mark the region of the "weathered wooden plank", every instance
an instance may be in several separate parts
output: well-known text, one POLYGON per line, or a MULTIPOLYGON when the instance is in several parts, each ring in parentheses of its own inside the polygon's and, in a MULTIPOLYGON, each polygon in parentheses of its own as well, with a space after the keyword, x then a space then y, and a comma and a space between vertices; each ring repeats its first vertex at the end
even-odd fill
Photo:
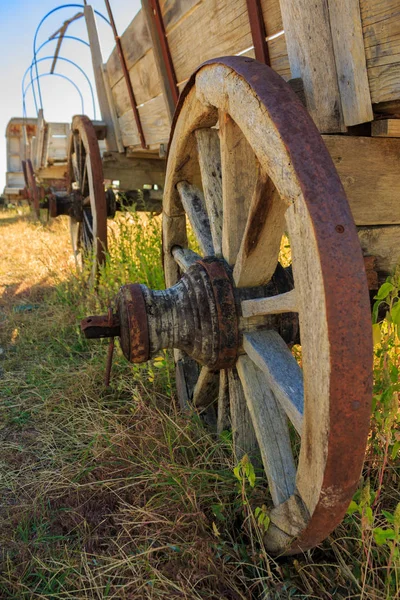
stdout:
POLYGON ((269 387, 299 434, 301 435, 304 407, 304 389, 302 372, 296 360, 279 334, 275 331, 260 331, 245 334, 243 344, 245 352, 264 374, 269 387))
POLYGON ((199 189, 185 181, 177 183, 177 187, 182 203, 191 225, 195 236, 204 256, 210 256, 214 255, 214 249, 209 220, 203 195, 199 189))
POLYGON ((397 13, 399 10, 399 0, 360 0, 360 7, 362 22, 364 27, 382 21, 391 17, 391 15, 397 13))
POLYGON ((160 7, 166 32, 167 32, 182 19, 188 16, 188 13, 194 9, 200 2, 205 0, 160 0, 160 7))
POLYGON ((308 0, 281 0, 281 7, 292 78, 301 77, 304 83, 304 88, 308 110, 319 130, 326 133, 343 131, 344 127, 333 46, 329 19, 328 0, 323 0, 313 4, 312 13, 312 28, 308 17, 310 6, 308 0))
POLYGON ((368 68, 368 75, 372 102, 375 103, 387 102, 393 100, 398 100, 400 97, 400 61, 393 64, 381 67, 368 68))
POLYGON ((400 119, 384 119, 380 120, 377 120, 372 123, 371 130, 371 135, 374 137, 400 137, 400 119))
POLYGON ((376 257, 376 270, 385 274, 391 273, 400 263, 400 226, 380 226, 382 227, 358 228, 358 234, 364 255, 376 257))
MULTIPOLYGON (((142 9, 137 14, 124 32, 121 37, 121 42, 128 70, 152 47, 151 39, 144 16, 142 9)), ((123 75, 118 55, 117 48, 115 47, 106 63, 111 87, 115 85, 123 75)))
POLYGON ((266 33, 267 37, 271 36, 276 34, 284 29, 283 24, 281 9, 279 0, 261 0, 261 7, 263 15, 266 33))
POLYGON ((351 126, 373 120, 373 114, 367 72, 359 3, 359 0, 328 0, 330 21, 341 103, 345 126, 351 126))
POLYGON ((220 0, 216 2, 212 0, 205 0, 195 6, 194 10, 190 11, 176 26, 172 28, 167 37, 178 83, 185 81, 201 63, 213 57, 236 54, 252 46, 252 41, 246 3, 246 0, 220 0))
POLYGON ((372 103, 386 102, 398 99, 400 94, 400 8, 398 0, 381 1, 364 0, 360 4, 363 27, 364 42, 366 54, 368 74, 372 103))
MULTIPOLYGON (((130 78, 135 95, 135 99, 138 106, 162 94, 162 90, 158 76, 154 58, 154 54, 151 48, 129 71, 130 78)), ((130 110, 131 106, 125 79, 121 78, 114 86, 112 90, 114 100, 118 116, 119 118, 126 112, 130 110)))
POLYGON ((263 372, 256 366, 248 356, 240 356, 237 365, 239 375, 249 411, 251 416, 271 494, 274 506, 284 502, 293 494, 295 487, 296 470, 293 458, 286 415, 274 395, 266 384, 263 372))
POLYGON ((198 129, 195 133, 196 137, 200 169, 205 202, 209 219, 215 255, 220 256, 222 253, 222 227, 223 221, 221 159, 219 136, 217 129, 198 129))
POLYGON ((375 138, 348 136, 323 136, 324 141, 327 146, 345 189, 356 225, 372 225, 395 224, 400 223, 400 213, 398 208, 400 193, 400 180, 398 176, 400 164, 400 140, 395 138, 375 138))
MULTIPOLYGON (((161 95, 139 107, 138 110, 146 140, 147 145, 168 142, 170 130, 169 122, 166 110, 163 96, 161 95)), ((119 118, 119 122, 124 146, 140 146, 140 141, 133 115, 132 108, 119 118)))

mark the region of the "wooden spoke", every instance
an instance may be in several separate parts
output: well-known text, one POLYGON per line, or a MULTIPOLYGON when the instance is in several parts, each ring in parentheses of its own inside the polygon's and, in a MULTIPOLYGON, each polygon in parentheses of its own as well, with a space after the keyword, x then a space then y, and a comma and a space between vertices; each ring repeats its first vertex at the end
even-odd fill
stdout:
POLYGON ((252 420, 249 412, 241 383, 236 369, 228 370, 228 379, 230 408, 232 432, 234 453, 237 460, 240 460, 246 453, 252 459, 256 458, 258 453, 258 448, 256 436, 254 429, 252 420))
POLYGON ((254 153, 239 127, 227 113, 221 111, 219 115, 221 154, 221 161, 223 192, 223 218, 222 251, 225 259, 231 266, 235 263, 245 230, 249 209, 257 174, 257 168, 254 153))
POLYGON ((271 179, 259 171, 246 226, 234 269, 233 276, 237 287, 248 287, 266 284, 271 278, 277 266, 281 241, 285 225, 285 212, 288 206, 280 197, 271 179))
POLYGON ((228 375, 227 370, 221 370, 220 373, 219 388, 217 422, 217 429, 218 435, 224 430, 229 429, 231 425, 230 414, 229 394, 228 379, 228 375))
POLYGON ((209 219, 207 213, 203 195, 196 187, 184 181, 178 183, 177 187, 182 203, 201 249, 205 256, 210 256, 214 254, 214 250, 211 233, 209 219))
POLYGON ((218 397, 219 372, 210 371, 207 367, 203 367, 200 372, 200 374, 193 393, 193 405, 198 408, 211 405, 218 397))
POLYGON ((82 171, 81 169, 82 151, 82 147, 80 138, 78 132, 72 132, 73 150, 73 154, 75 158, 75 167, 74 172, 75 176, 75 180, 79 185, 79 189, 81 182, 81 175, 82 171))
POLYGON ((172 248, 172 254, 176 262, 180 268, 183 273, 192 265, 196 262, 201 259, 200 255, 190 249, 177 246, 172 248))
POLYGON ((174 349, 174 358, 176 366, 176 387, 179 403, 182 409, 186 411, 191 409, 192 403, 193 391, 199 375, 199 364, 182 351, 178 349, 174 349))
MULTIPOLYGON (((76 152, 74 152, 71 156, 72 167, 73 169, 74 179, 76 182, 80 182, 80 174, 77 156, 76 152)), ((79 183, 79 187, 80 189, 80 185, 79 183)))
POLYGON ((245 333, 243 343, 244 350, 251 359, 264 374, 269 387, 298 432, 301 435, 304 407, 304 398, 303 377, 300 367, 285 343, 276 331, 258 331, 260 332, 245 333))
POLYGON ((279 314, 289 312, 298 312, 296 293, 295 288, 289 292, 265 298, 259 298, 242 301, 241 305, 243 317, 251 317, 272 314, 279 314))
POLYGON ((268 479, 270 492, 275 505, 285 502, 293 493, 295 489, 296 469, 292 453, 286 416, 271 390, 265 383, 265 378, 262 371, 246 356, 241 356, 238 360, 237 367, 257 439, 266 475, 268 479))
POLYGON ((219 135, 217 129, 200 129, 195 132, 197 144, 199 163, 200 167, 206 207, 210 221, 210 225, 215 255, 219 257, 222 253, 222 226, 223 222, 222 189, 221 160, 219 135))
POLYGON ((83 164, 83 170, 80 181, 80 189, 82 194, 85 195, 87 179, 88 159, 88 158, 89 157, 85 156, 83 164))

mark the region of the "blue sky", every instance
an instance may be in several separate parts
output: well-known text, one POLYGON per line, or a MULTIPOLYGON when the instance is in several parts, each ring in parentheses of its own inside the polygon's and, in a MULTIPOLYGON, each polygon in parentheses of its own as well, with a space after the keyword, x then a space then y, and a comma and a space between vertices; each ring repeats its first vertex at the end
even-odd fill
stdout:
MULTIPOLYGON (((41 20, 49 11, 67 2, 52 0, 0 0, 0 79, 2 83, 0 95, 0 195, 5 185, 6 157, 5 129, 10 117, 22 117, 22 93, 21 88, 22 78, 33 57, 33 42, 35 31, 41 20)), ((81 101, 78 93, 71 84, 59 77, 44 77, 40 80, 45 120, 69 122, 74 114, 82 114, 81 101)), ((77 63, 86 73, 94 86, 89 49, 82 44, 71 40, 64 40, 60 55, 77 63)), ((140 0, 110 0, 119 35, 121 35, 140 8, 140 0)), ((55 71, 72 79, 78 86, 84 98, 84 111, 90 118, 94 117, 89 87, 83 75, 72 65, 59 61, 55 71)), ((69 7, 55 12, 44 22, 38 33, 37 47, 47 40, 65 21, 80 11, 80 7, 69 7)), ((115 45, 110 26, 98 19, 98 26, 104 63, 115 45)), ((70 25, 67 34, 87 40, 85 23, 83 18, 70 25)), ((35 117, 36 113, 32 93, 28 90, 26 98, 28 116, 35 117)), ((37 57, 42 58, 53 55, 56 45, 56 41, 46 45, 37 57)), ((104 0, 93 0, 90 4, 97 10, 107 16, 104 0)), ((39 73, 47 73, 50 69, 52 61, 46 60, 39 63, 39 73)), ((78 0, 69 4, 83 5, 83 1, 78 0)), ((97 118, 100 118, 97 105, 97 118)), ((27 76, 26 84, 30 83, 27 76)))

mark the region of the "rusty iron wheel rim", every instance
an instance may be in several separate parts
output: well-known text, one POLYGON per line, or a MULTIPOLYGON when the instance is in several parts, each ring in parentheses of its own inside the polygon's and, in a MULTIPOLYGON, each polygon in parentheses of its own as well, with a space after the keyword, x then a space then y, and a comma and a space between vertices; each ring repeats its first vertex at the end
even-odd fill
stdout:
MULTIPOLYGON (((185 214, 176 189, 177 182, 188 178, 195 129, 212 127, 217 123, 216 106, 212 103, 207 80, 214 81, 214 90, 223 90, 228 108, 234 97, 229 95, 229 78, 247 93, 241 98, 256 98, 260 108, 274 126, 276 142, 296 175, 296 185, 302 196, 306 217, 312 225, 310 230, 315 240, 324 294, 324 311, 330 360, 326 386, 329 391, 329 402, 327 410, 326 452, 318 495, 304 526, 292 536, 290 543, 286 540, 271 545, 273 552, 290 554, 309 549, 321 542, 341 521, 357 485, 363 462, 368 432, 372 386, 372 341, 370 331, 370 310, 364 265, 355 227, 344 191, 333 164, 320 135, 303 106, 281 77, 264 65, 243 57, 226 57, 206 62, 190 79, 181 96, 175 115, 170 139, 163 212, 163 256, 167 287, 174 285, 179 278, 179 270, 171 254, 173 246, 187 247, 186 233, 183 229, 185 214), (189 105, 197 109, 189 112, 189 105)), ((261 134, 256 140, 247 138, 259 161, 263 151, 261 134)), ((307 439, 304 444, 312 459, 314 439, 307 439)), ((238 125, 245 132, 248 125, 244 118, 238 125)), ((283 185, 271 176, 275 184, 283 185)))
POLYGON ((81 207, 81 220, 77 219, 75 215, 70 216, 71 241, 76 262, 78 268, 82 268, 82 252, 90 252, 92 259, 92 265, 89 279, 94 282, 98 275, 98 267, 104 264, 107 250, 107 211, 102 162, 96 132, 90 119, 82 114, 73 118, 69 142, 68 163, 68 193, 71 194, 74 190, 73 184, 77 183, 79 188, 83 187, 82 196, 88 200, 88 206, 81 207), (75 171, 73 162, 75 160, 75 171), (86 159, 86 169, 84 163, 86 159))

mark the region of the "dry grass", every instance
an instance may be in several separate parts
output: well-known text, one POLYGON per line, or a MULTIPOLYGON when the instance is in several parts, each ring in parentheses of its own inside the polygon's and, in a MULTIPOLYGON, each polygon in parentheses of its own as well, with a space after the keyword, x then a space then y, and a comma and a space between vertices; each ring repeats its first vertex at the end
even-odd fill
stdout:
POLYGON ((78 322, 86 313, 105 308, 121 282, 140 280, 157 287, 161 282, 158 220, 143 223, 130 217, 118 225, 113 246, 114 261, 105 269, 99 293, 95 296, 74 273, 67 221, 62 219, 47 225, 35 225, 26 214, 0 213, 0 226, 3 251, 0 256, 1 312, 0 436, 2 448, 0 463, 0 598, 155 599, 160 598, 215 599, 358 598, 383 600, 400 597, 399 522, 389 522, 399 501, 399 466, 396 448, 398 343, 395 332, 382 325, 382 343, 377 348, 375 408, 364 482, 343 525, 319 548, 298 557, 272 559, 265 551, 251 507, 262 505, 262 485, 258 482, 253 490, 245 479, 240 486, 234 475, 229 438, 215 440, 194 415, 182 415, 175 405, 172 363, 166 354, 142 369, 128 364, 117 351, 111 389, 103 388, 106 342, 86 342, 79 333, 78 322), (397 539, 377 540, 377 528, 397 532, 397 539))

